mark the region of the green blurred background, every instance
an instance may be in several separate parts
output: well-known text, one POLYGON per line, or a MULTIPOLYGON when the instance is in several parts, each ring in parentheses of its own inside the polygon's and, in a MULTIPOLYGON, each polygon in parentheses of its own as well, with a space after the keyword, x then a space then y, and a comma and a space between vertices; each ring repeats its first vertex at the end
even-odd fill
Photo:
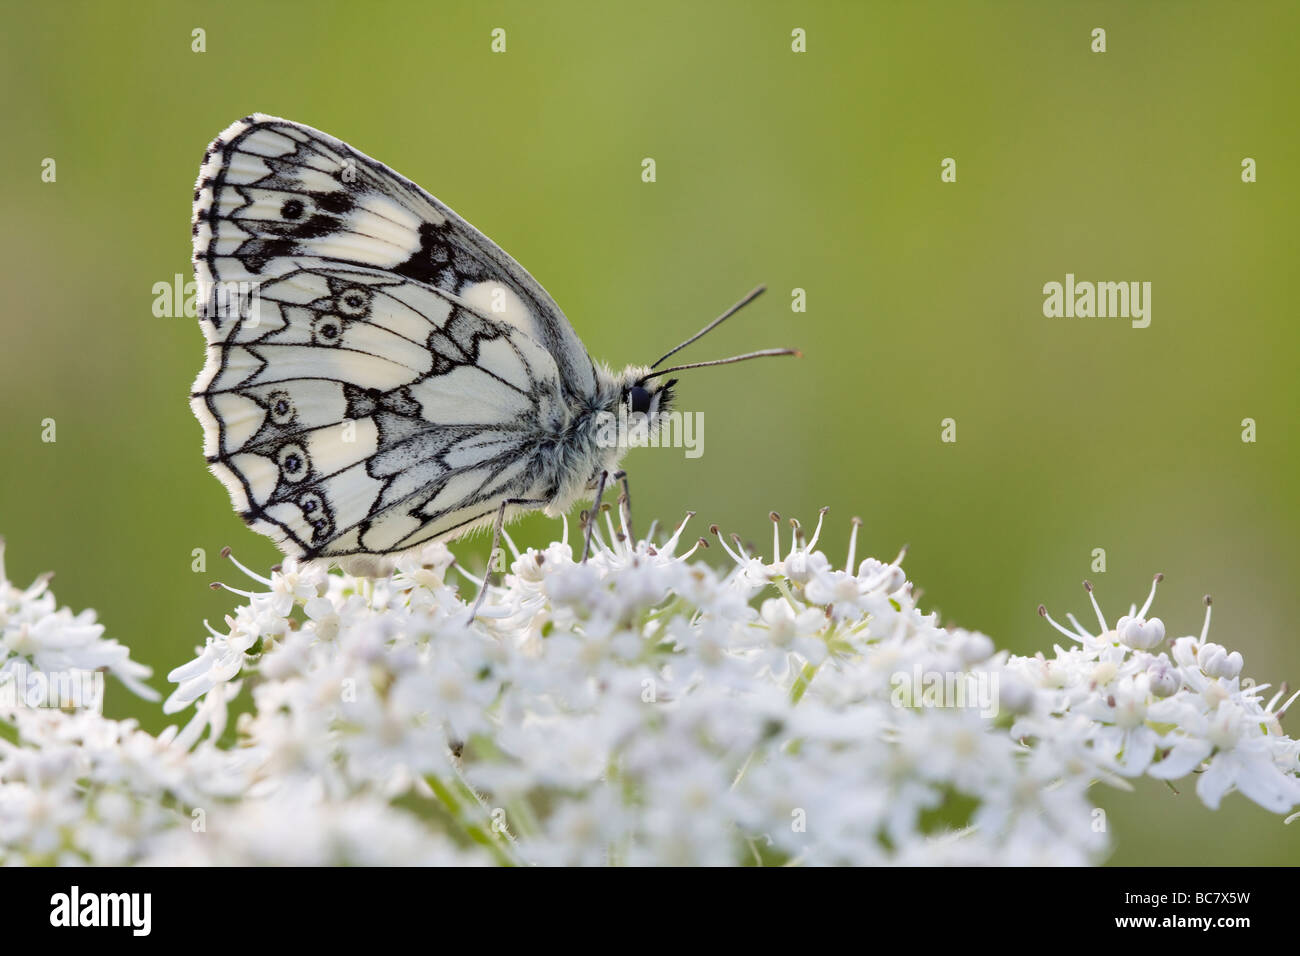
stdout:
MULTIPOLYGON (((706 411, 705 456, 687 461, 679 450, 634 450, 627 459, 639 522, 677 520, 684 511, 766 543, 769 509, 810 522, 828 504, 827 552, 842 556, 852 514, 863 517, 866 550, 886 557, 910 542, 907 567, 931 608, 1022 653, 1056 640, 1033 609, 1086 610, 1080 579, 1091 576, 1112 618, 1145 595, 1153 571, 1167 573, 1156 608, 1174 634, 1199 630, 1204 592, 1215 595, 1214 637, 1243 654, 1258 681, 1300 680, 1296 467, 1296 252, 1300 6, 1293 3, 659 3, 614 7, 606 3, 6 4, 0 63, 6 124, 0 159, 0 266, 6 299, 0 343, 0 520, 11 581, 53 569, 60 602, 97 609, 107 628, 161 675, 184 661, 233 602, 207 583, 240 578, 216 556, 223 544, 262 569, 279 553, 235 518, 221 485, 206 472, 186 396, 204 353, 195 320, 154 317, 152 285, 190 274, 189 202, 203 147, 232 120, 259 110, 329 131, 421 183, 502 245, 550 290, 595 356, 616 365, 650 361, 760 281, 770 294, 686 354, 699 360, 759 347, 797 345, 806 356, 683 375, 683 407, 706 411), (1153 324, 1139 331, 1120 319, 1045 319, 1042 286, 1070 272, 1080 279, 1152 282, 1153 324), (943 418, 957 419, 958 443, 939 442, 943 418), (940 183, 942 158, 957 159, 958 182, 940 183), (492 28, 507 30, 507 53, 489 52, 492 28), (1107 29, 1107 53, 1090 52, 1092 28, 1107 29), (1241 442, 1242 418, 1257 419, 1258 443, 1241 442), (1258 183, 1240 181, 1245 156, 1258 160, 1258 183), (57 183, 40 181, 42 158, 57 159, 57 183), (40 442, 43 418, 57 420, 57 443, 40 442), (807 30, 807 53, 791 52, 792 28, 807 30), (641 182, 642 158, 657 160, 657 183, 641 182), (191 571, 192 549, 207 549, 208 572, 191 571), (794 287, 807 290, 807 313, 790 311, 794 287), (1096 547, 1107 549, 1107 573, 1089 570, 1096 547), (206 53, 190 51, 195 27, 206 29, 206 53)), ((1151 780, 1129 795, 1098 788, 1118 844, 1112 863, 1297 863, 1300 834, 1235 794, 1217 814, 1151 780)), ((117 689, 108 708, 160 730, 160 712, 117 689)), ((548 541, 556 525, 535 517, 511 530, 524 545, 548 541)), ((457 548, 474 565, 487 549, 482 537, 457 548)))

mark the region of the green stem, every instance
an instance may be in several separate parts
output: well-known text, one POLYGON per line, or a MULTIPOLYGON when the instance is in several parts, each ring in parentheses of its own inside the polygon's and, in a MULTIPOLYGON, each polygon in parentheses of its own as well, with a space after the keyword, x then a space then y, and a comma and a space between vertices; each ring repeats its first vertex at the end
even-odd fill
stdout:
POLYGON ((791 688, 790 697, 792 705, 798 704, 806 692, 818 669, 812 662, 807 662, 791 688))
POLYGON ((478 822, 468 818, 461 803, 452 791, 441 779, 433 775, 428 775, 425 779, 439 801, 474 843, 478 843, 489 851, 500 866, 514 866, 518 864, 501 840, 478 822))

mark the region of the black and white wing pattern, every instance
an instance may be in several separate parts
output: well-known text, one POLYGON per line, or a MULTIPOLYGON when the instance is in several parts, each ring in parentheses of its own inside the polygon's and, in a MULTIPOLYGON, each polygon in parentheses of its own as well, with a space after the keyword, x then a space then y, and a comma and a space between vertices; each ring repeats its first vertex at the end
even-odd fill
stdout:
POLYGON ((205 456, 244 519, 288 553, 307 558, 396 553, 489 521, 504 498, 550 499, 558 483, 555 457, 538 453, 543 437, 561 432, 570 407, 595 394, 598 373, 579 339, 543 288, 496 245, 419 187, 332 137, 289 121, 255 114, 231 126, 210 146, 199 176, 193 223, 195 269, 208 359, 193 388, 191 404, 205 431, 205 456))

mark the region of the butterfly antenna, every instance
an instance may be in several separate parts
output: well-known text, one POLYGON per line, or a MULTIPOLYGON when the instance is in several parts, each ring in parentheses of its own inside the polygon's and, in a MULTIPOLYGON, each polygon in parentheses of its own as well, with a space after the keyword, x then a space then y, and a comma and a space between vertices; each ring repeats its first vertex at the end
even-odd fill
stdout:
POLYGON ((638 385, 652 378, 678 371, 687 369, 731 364, 760 357, 791 355, 798 357, 803 355, 798 349, 766 349, 722 359, 679 365, 654 371, 638 380, 638 385))
POLYGON ((705 335, 759 296, 766 290, 766 285, 759 285, 738 302, 694 335, 684 341, 666 353, 650 366, 653 369, 668 358, 705 335))

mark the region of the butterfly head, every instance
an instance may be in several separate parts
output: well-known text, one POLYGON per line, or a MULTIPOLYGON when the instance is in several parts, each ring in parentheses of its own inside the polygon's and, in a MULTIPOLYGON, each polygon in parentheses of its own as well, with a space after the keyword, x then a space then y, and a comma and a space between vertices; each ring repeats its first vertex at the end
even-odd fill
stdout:
POLYGON ((630 368, 622 375, 621 402, 627 409, 629 413, 645 415, 652 425, 670 411, 674 398, 674 388, 677 382, 676 378, 661 382, 655 379, 644 380, 644 376, 649 370, 645 368, 630 368))

